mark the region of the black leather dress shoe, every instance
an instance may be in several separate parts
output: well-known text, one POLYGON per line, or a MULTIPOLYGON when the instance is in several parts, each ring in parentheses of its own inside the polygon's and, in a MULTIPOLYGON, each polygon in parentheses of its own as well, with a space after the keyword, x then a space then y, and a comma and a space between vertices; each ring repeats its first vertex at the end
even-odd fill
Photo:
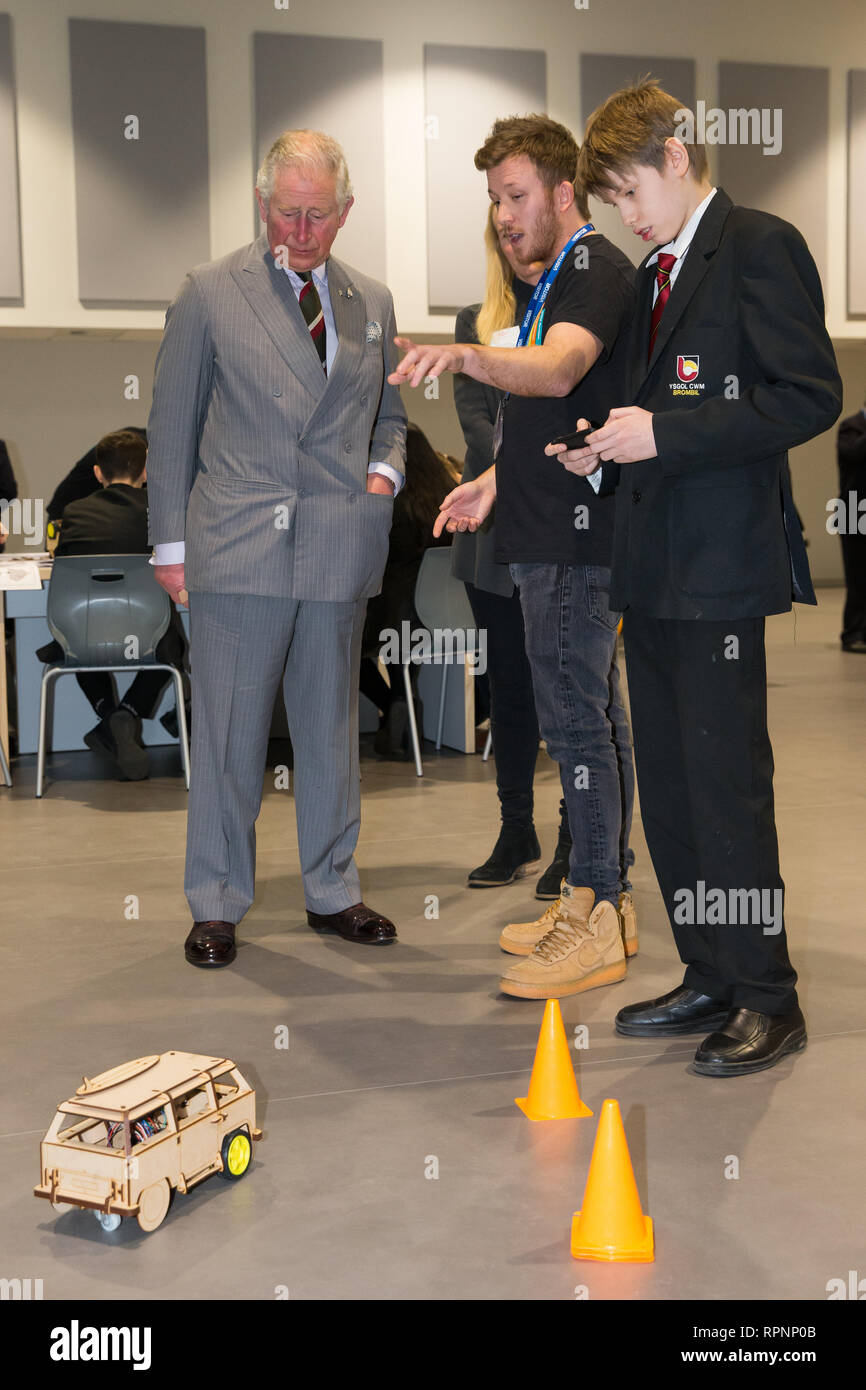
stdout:
POLYGON ((468 888, 488 888, 506 885, 522 877, 540 862, 541 849, 534 829, 503 824, 496 844, 489 858, 485 863, 471 871, 468 876, 468 888))
POLYGON ((676 1036, 705 1031, 725 1021, 731 1012, 729 1005, 681 985, 663 996, 625 1007, 616 1014, 615 1025, 617 1033, 629 1036, 676 1036))
POLYGON ((731 1010, 723 1025, 704 1040, 695 1054, 694 1070, 700 1074, 714 1076, 731 1076, 747 1074, 773 1066, 786 1055, 804 1049, 807 1042, 806 1026, 802 1013, 798 1007, 782 1015, 772 1015, 741 1008, 731 1010))
POLYGON ((186 960, 191 964, 202 967, 221 967, 229 964, 236 958, 235 925, 225 921, 213 921, 195 922, 185 942, 184 948, 186 960))
POLYGON ((307 918, 309 925, 318 931, 334 931, 348 941, 364 944, 383 944, 396 940, 396 928, 391 921, 360 903, 333 914, 318 914, 308 911, 307 918))

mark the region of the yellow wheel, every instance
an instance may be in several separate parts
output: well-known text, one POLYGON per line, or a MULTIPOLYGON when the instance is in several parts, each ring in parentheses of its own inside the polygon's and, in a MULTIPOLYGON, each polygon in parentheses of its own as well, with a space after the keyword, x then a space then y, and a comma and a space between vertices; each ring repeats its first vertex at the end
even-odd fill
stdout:
POLYGON ((222 1176, 227 1179, 233 1181, 242 1177, 246 1172, 251 1162, 252 1148, 248 1132, 242 1128, 228 1135, 223 1142, 221 1153, 223 1163, 222 1176))

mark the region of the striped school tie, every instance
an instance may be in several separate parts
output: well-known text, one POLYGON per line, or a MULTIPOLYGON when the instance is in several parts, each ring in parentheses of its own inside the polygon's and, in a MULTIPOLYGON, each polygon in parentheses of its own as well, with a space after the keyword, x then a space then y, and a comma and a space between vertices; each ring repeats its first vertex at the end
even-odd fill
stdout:
POLYGON ((305 282, 299 294, 299 303, 324 370, 327 374, 326 355, 326 328, 320 299, 310 271, 297 271, 298 276, 305 282))
POLYGON ((650 331, 648 351, 648 362, 652 355, 660 322, 671 291, 670 280, 670 275, 677 258, 669 253, 659 252, 656 276, 658 292, 652 313, 650 331))

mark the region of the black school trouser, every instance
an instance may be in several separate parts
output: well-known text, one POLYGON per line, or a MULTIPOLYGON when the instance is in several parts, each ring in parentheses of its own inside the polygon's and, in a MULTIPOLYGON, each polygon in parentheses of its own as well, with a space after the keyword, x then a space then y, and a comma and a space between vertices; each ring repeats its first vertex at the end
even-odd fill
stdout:
POLYGON ((773 755, 767 729, 764 618, 698 621, 653 618, 630 608, 624 614, 624 637, 638 788, 645 836, 685 972, 684 985, 734 1006, 777 1015, 796 1006, 796 974, 789 960, 782 912, 784 887, 780 876, 773 793, 773 755))

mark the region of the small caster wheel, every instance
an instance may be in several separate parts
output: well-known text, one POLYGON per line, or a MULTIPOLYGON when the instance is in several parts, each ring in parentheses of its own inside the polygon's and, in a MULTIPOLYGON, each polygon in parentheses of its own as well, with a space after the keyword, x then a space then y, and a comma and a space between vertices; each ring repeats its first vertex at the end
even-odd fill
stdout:
POLYGON ((109 1232, 116 1230, 120 1227, 122 1218, 119 1214, 113 1213, 107 1214, 103 1212, 94 1212, 97 1218, 104 1231, 109 1232))

